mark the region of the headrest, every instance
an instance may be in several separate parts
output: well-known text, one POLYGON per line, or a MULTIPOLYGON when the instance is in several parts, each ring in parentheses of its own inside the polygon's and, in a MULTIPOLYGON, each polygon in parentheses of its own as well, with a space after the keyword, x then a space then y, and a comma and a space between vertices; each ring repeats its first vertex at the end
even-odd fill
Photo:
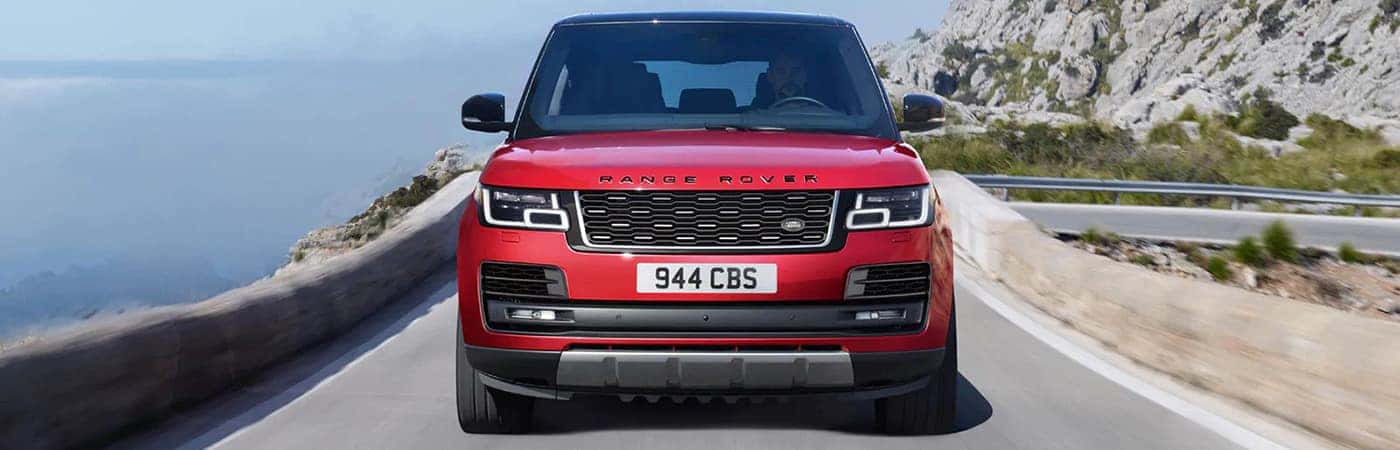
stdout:
POLYGON ((755 96, 752 105, 765 107, 769 105, 774 101, 775 93, 769 81, 767 72, 763 72, 758 75, 755 87, 755 96))

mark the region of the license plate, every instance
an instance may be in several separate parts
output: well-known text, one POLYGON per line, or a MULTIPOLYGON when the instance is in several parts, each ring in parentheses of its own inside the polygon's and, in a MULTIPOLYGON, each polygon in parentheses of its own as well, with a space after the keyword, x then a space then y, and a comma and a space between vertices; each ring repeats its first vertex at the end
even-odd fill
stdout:
POLYGON ((776 264, 666 264, 638 263, 637 268, 637 293, 733 293, 754 294, 777 293, 776 264))

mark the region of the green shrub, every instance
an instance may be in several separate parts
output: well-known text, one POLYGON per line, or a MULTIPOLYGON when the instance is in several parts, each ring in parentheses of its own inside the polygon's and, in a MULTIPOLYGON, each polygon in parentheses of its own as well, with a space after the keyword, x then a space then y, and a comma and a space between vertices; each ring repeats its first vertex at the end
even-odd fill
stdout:
POLYGON ((1288 138, 1290 129, 1301 123, 1297 117, 1288 111, 1281 105, 1271 100, 1272 93, 1261 87, 1249 99, 1238 118, 1232 122, 1232 127, 1240 134, 1252 137, 1276 140, 1284 140, 1288 138))
POLYGON ((1258 20, 1261 26, 1257 34, 1261 40, 1266 41, 1280 37, 1285 27, 1292 16, 1281 17, 1280 14, 1285 1, 1280 0, 1266 7, 1259 12, 1258 20))
POLYGON ((1379 0, 1379 7, 1385 15, 1395 15, 1400 12, 1400 0, 1379 0))
POLYGON ((1233 271, 1230 269, 1228 261, 1218 256, 1216 256, 1209 259, 1205 268, 1216 281, 1223 281, 1231 279, 1233 276, 1233 271))
POLYGON ((887 66, 885 62, 881 62, 876 65, 876 69, 878 77, 882 79, 889 79, 889 71, 887 66))
POLYGON ((1188 104, 1178 116, 1176 119, 1179 122, 1200 122, 1201 118, 1197 110, 1193 104, 1188 104))
POLYGON ((1091 227, 1081 232, 1080 239, 1084 242, 1095 245, 1100 245, 1105 244, 1106 240, 1102 232, 1100 232, 1096 227, 1091 227))
POLYGON ((1264 247, 1272 258, 1289 262, 1298 262, 1298 250, 1293 233, 1282 220, 1276 220, 1266 227, 1261 236, 1264 247))
POLYGON ((1338 249, 1338 258, 1345 262, 1352 263, 1366 263, 1370 261, 1369 255, 1367 255, 1361 252, 1350 242, 1343 242, 1338 249))
POLYGON ((1233 249, 1235 260, 1248 265, 1256 267, 1262 267, 1267 265, 1268 259, 1257 241, 1254 237, 1245 237, 1240 239, 1236 246, 1233 249))
POLYGON ((1155 258, 1149 255, 1143 254, 1138 254, 1131 257, 1130 260, 1132 263, 1148 267, 1155 265, 1155 258))
POLYGON ((295 262, 299 262, 303 261, 306 255, 305 251, 298 249, 293 254, 291 259, 295 262))
MULTIPOLYGON (((976 56, 976 50, 965 45, 960 41, 955 41, 944 47, 941 53, 948 60, 963 62, 971 62, 976 56)), ((920 38, 921 30, 916 30, 915 38, 920 38)))

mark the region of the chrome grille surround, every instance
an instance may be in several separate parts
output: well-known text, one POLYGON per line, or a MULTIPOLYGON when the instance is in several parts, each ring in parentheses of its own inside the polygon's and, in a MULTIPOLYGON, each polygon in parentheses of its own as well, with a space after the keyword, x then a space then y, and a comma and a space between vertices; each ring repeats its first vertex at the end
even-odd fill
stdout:
POLYGON ((574 191, 574 207, 583 244, 588 248, 609 249, 769 250, 822 248, 829 245, 837 231, 835 219, 841 192, 835 190, 817 191, 754 190, 742 191, 610 191, 574 191), (784 230, 783 222, 796 218, 805 225, 801 231, 784 230), (633 231, 644 227, 649 233, 633 231), (699 218, 712 218, 704 222, 699 218))

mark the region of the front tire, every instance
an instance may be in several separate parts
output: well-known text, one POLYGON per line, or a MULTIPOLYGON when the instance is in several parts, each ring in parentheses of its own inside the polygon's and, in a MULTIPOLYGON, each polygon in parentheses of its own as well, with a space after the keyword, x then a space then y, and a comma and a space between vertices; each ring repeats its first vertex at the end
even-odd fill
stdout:
POLYGON ((956 411, 958 378, 955 315, 952 315, 949 322, 943 362, 926 387, 903 395, 876 400, 876 422, 881 431, 888 434, 907 435, 950 433, 954 431, 956 411))
POLYGON ((467 360, 460 320, 457 325, 456 350, 456 400, 459 423, 462 430, 467 433, 498 434, 511 434, 528 432, 532 421, 534 399, 492 389, 481 383, 478 373, 467 360))

